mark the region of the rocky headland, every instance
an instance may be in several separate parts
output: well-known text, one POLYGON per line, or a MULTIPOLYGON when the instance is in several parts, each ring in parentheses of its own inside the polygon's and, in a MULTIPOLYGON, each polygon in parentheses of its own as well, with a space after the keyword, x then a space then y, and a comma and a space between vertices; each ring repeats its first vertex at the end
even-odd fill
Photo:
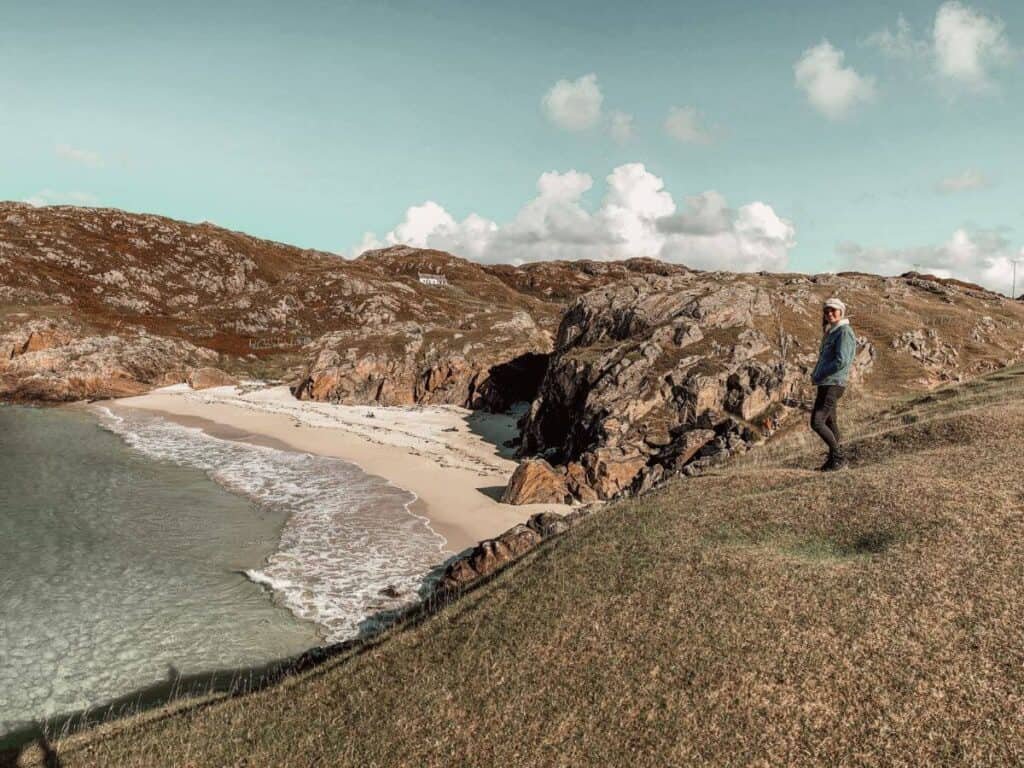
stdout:
POLYGON ((852 383, 865 394, 883 396, 955 382, 1016 362, 1024 353, 1022 304, 969 284, 911 274, 887 278, 863 274, 813 275, 690 273, 634 276, 579 296, 565 311, 541 387, 523 424, 522 453, 525 459, 509 486, 508 502, 561 496, 587 502, 645 490, 672 473, 695 474, 767 438, 801 412, 814 394, 808 374, 815 364, 821 332, 818 309, 825 298, 836 294, 848 303, 858 340, 852 383))

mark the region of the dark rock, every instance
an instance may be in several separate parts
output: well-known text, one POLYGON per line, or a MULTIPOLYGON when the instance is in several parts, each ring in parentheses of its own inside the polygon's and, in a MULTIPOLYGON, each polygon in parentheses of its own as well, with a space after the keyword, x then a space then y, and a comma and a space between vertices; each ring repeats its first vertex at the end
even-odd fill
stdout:
POLYGON ((495 539, 491 539, 480 542, 469 554, 456 560, 449 564, 438 584, 438 590, 450 590, 465 586, 479 578, 488 576, 535 547, 542 539, 541 534, 526 525, 520 524, 508 530, 495 539))
POLYGON ((538 533, 542 538, 547 538, 562 533, 570 527, 570 522, 567 521, 564 516, 553 513, 543 512, 532 515, 526 524, 526 526, 538 533))

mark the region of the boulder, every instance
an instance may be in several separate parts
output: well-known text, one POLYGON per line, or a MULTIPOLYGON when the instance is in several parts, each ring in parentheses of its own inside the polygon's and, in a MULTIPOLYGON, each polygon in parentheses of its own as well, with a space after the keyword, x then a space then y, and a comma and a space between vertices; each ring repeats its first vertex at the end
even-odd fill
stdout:
POLYGON ((470 583, 481 576, 471 565, 468 557, 463 557, 453 561, 447 566, 441 579, 438 583, 438 590, 450 590, 457 589, 470 583))
POLYGON ((519 524, 500 535, 496 540, 510 552, 513 558, 519 557, 538 545, 543 537, 539 531, 527 525, 519 524))
POLYGON ((233 386, 238 384, 237 379, 229 374, 215 367, 202 367, 191 370, 188 374, 187 382, 192 389, 199 390, 224 386, 233 386))
POLYGON ((544 459, 527 459, 519 465, 510 479, 501 499, 505 504, 571 503, 572 498, 566 483, 565 475, 557 471, 544 459))
POLYGON ((478 576, 486 576, 494 572, 512 560, 514 556, 508 546, 500 540, 494 539, 480 542, 468 558, 469 565, 478 576))
POLYGON ((166 371, 159 375, 153 382, 155 386, 162 387, 174 385, 182 383, 187 383, 188 379, 188 371, 180 368, 166 371))
POLYGON ((564 516, 554 513, 543 512, 532 515, 525 525, 545 539, 551 536, 557 535, 562 533, 570 527, 570 523, 564 516))

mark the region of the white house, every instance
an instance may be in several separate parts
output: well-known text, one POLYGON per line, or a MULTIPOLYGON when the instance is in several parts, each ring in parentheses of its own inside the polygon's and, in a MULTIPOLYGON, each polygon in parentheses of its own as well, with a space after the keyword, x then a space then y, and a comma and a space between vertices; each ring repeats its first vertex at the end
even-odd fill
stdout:
POLYGON ((418 277, 420 284, 435 286, 447 286, 448 284, 447 278, 442 274, 419 273, 418 277))

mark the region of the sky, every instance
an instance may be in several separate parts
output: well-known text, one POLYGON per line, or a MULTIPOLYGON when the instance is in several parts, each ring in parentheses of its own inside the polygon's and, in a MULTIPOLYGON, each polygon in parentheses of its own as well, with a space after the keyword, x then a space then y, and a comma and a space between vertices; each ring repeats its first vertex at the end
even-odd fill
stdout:
MULTIPOLYGON (((821 272, 848 269, 894 274, 913 268, 972 280, 1009 293, 1013 261, 1024 252, 1024 3, 755 1, 606 3, 350 2, 16 2, 0 0, 0 198, 40 204, 96 205, 212 223, 268 238, 352 257, 368 247, 398 243, 443 248, 479 261, 519 263, 539 259, 651 256, 707 269, 821 272)), ((1016 291, 1024 292, 1024 262, 1016 291)))

